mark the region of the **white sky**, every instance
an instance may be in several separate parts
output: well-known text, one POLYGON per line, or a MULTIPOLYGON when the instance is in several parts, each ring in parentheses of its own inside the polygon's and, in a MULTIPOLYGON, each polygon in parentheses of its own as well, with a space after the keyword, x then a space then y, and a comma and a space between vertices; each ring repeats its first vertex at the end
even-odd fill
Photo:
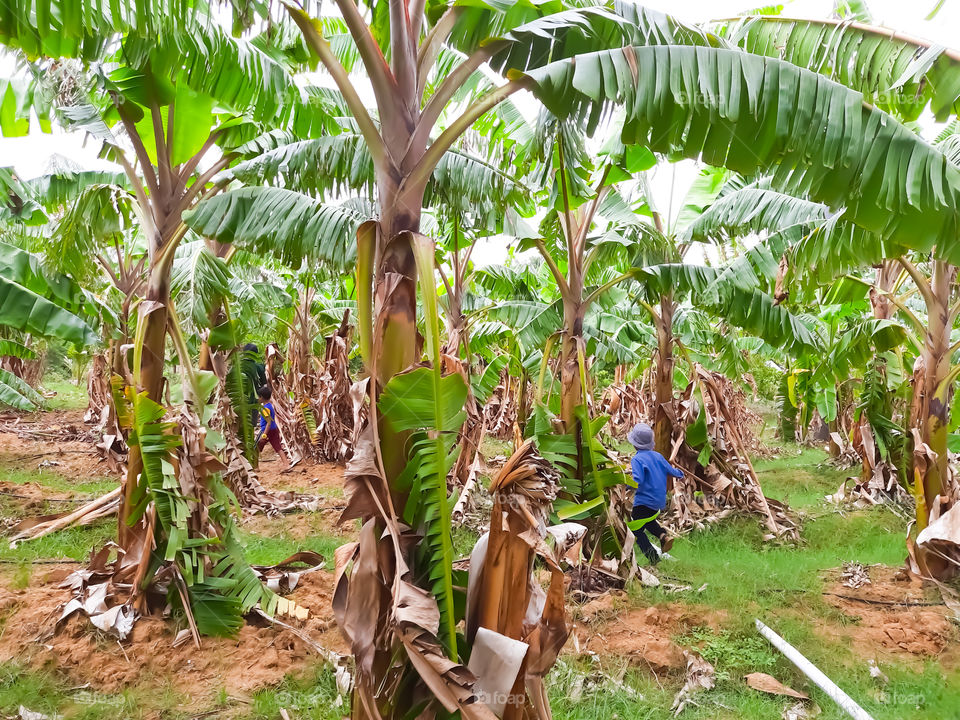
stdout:
MULTIPOLYGON (((103 167, 107 164, 96 158, 97 144, 84 142, 84 136, 79 133, 67 134, 55 128, 52 135, 33 130, 29 136, 21 138, 0 138, 0 166, 13 166, 21 177, 26 179, 45 173, 52 156, 58 154, 84 167, 103 167)), ((874 23, 948 46, 960 46, 960 0, 947 0, 935 19, 928 21, 924 18, 935 6, 937 0, 866 0, 874 18, 874 23)), ((641 3, 691 23, 729 16, 763 4, 760 0, 647 0, 641 3)), ((686 191, 698 171, 695 162, 682 162, 671 168, 662 168, 652 182, 654 196, 660 210, 672 216, 680 206, 686 191)), ((818 18, 828 17, 832 13, 833 0, 792 0, 785 3, 784 16, 818 18)), ((474 259, 479 263, 501 262, 505 255, 506 239, 492 239, 476 249, 474 259)), ((12 69, 11 58, 0 56, 0 75, 7 75, 12 69)))

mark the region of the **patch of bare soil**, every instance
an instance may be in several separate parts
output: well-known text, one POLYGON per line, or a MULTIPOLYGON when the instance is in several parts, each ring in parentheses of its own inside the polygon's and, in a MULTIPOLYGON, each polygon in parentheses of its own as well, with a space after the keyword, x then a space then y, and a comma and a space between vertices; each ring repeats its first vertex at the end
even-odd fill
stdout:
POLYGON ((956 644, 957 633, 950 620, 952 614, 946 606, 941 604, 938 592, 915 578, 910 578, 899 568, 872 565, 868 570, 871 582, 854 589, 842 584, 839 571, 829 571, 824 597, 827 602, 852 621, 834 626, 817 628, 820 632, 834 636, 838 635, 848 638, 857 654, 869 659, 893 658, 905 660, 939 657, 943 665, 957 665, 960 659, 956 644))
POLYGON ((344 475, 344 466, 334 463, 314 463, 305 459, 288 471, 284 472, 286 465, 273 453, 272 449, 266 449, 261 456, 257 476, 263 486, 272 490, 291 490, 324 496, 343 497, 344 475))
MULTIPOLYGON (((89 684, 95 691, 108 692, 155 682, 182 694, 189 710, 207 708, 222 689, 232 697, 246 698, 258 689, 278 684, 287 674, 294 674, 319 662, 317 654, 290 631, 265 622, 244 624, 236 638, 205 638, 199 651, 190 641, 176 648, 171 645, 180 627, 173 620, 147 616, 138 620, 129 639, 121 643, 95 629, 87 619, 76 614, 54 629, 59 607, 68 597, 68 591, 57 586, 73 568, 55 568, 35 576, 28 589, 12 591, 0 588, 0 617, 6 618, 5 629, 0 638, 0 663, 13 660, 63 673, 78 684, 89 684)), ((295 624, 319 645, 336 652, 346 652, 346 646, 336 627, 331 608, 333 574, 321 571, 301 576, 299 586, 288 596, 311 611, 309 619, 295 624)))
POLYGON ((109 468, 101 459, 95 448, 90 426, 85 425, 82 420, 82 411, 73 410, 69 411, 55 411, 13 418, 0 418, 0 464, 12 469, 41 472, 48 470, 72 478, 100 478, 111 474, 109 468))
POLYGON ((266 489, 279 492, 293 491, 315 496, 320 500, 316 511, 291 514, 278 517, 267 517, 261 514, 244 515, 239 524, 247 531, 266 536, 277 536, 284 535, 296 540, 319 534, 337 537, 343 537, 345 541, 354 538, 356 531, 353 522, 342 526, 337 525, 345 503, 343 495, 344 467, 334 463, 314 463, 304 460, 288 472, 282 472, 286 466, 268 449, 266 457, 262 457, 256 477, 266 489))
POLYGON ((595 654, 601 656, 614 656, 635 665, 646 667, 657 675, 682 674, 686 666, 683 648, 672 639, 698 626, 720 627, 723 619, 721 614, 714 610, 684 605, 666 605, 628 609, 626 596, 620 591, 612 591, 583 605, 572 607, 573 628, 564 652, 576 654, 595 654))
POLYGON ((92 443, 81 441, 62 441, 38 440, 20 436, 15 433, 3 432, 0 436, 0 463, 11 469, 40 472, 47 470, 72 478, 101 478, 112 473, 109 468, 101 459, 92 443))
POLYGON ((324 504, 331 501, 321 498, 321 506, 315 511, 286 514, 274 517, 268 517, 263 514, 245 515, 237 521, 239 526, 249 532, 266 537, 285 537, 298 541, 318 535, 340 538, 345 542, 356 539, 357 533, 356 522, 348 522, 341 525, 337 525, 343 506, 334 504, 328 507, 324 504))

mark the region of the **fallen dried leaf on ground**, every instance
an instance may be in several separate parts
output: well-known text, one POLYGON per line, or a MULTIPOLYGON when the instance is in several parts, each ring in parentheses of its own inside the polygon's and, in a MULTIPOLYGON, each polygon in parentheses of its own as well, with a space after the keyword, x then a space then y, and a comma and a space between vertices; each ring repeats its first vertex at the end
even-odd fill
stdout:
POLYGON ((807 694, 797 691, 783 684, 772 676, 764 673, 757 672, 743 676, 748 686, 756 690, 770 694, 788 696, 800 699, 810 699, 807 694))
POLYGON ((821 712, 819 706, 814 703, 806 703, 802 701, 798 701, 783 710, 782 716, 783 720, 805 720, 819 716, 821 712))
POLYGON ((874 678, 879 680, 885 684, 889 682, 889 678, 882 672, 874 659, 870 659, 868 663, 870 675, 874 678))
POLYGON ((687 661, 685 684, 675 696, 671 708, 674 712, 674 717, 679 716, 688 704, 693 704, 692 695, 698 691, 712 689, 715 685, 715 671, 713 666, 699 655, 687 651, 683 651, 687 661))
POLYGON ((57 716, 50 716, 40 712, 30 710, 21 704, 18 711, 18 717, 22 720, 54 720, 57 716))
POLYGON ((840 578, 841 584, 847 587, 855 589, 871 583, 868 569, 860 563, 853 562, 843 563, 843 571, 840 578))

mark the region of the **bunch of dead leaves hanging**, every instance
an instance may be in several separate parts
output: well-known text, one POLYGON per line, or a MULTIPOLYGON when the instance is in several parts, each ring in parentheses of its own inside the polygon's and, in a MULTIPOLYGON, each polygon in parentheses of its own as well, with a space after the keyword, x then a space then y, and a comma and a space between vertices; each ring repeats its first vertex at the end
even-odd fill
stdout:
POLYGON ((523 403, 520 397, 521 392, 528 394, 530 389, 522 386, 521 380, 511 378, 508 372, 505 368, 501 373, 500 382, 494 389, 483 408, 483 419, 486 430, 491 436, 500 440, 514 439, 514 428, 520 418, 520 406, 529 407, 528 403, 523 403))
POLYGON ((444 373, 456 373, 461 376, 467 389, 467 395, 464 407, 466 419, 460 430, 457 444, 460 449, 453 467, 448 477, 448 487, 457 494, 457 500, 452 512, 452 519, 456 522, 462 521, 466 514, 474 508, 474 495, 478 487, 477 479, 480 466, 480 447, 486 434, 486 421, 483 407, 478 403, 470 385, 469 373, 465 363, 454 355, 445 353, 441 355, 444 373))
POLYGON ((599 404, 599 410, 610 417, 610 426, 613 431, 624 432, 641 422, 652 422, 654 415, 653 410, 655 401, 653 397, 652 386, 649 382, 649 371, 645 371, 640 378, 629 383, 619 382, 612 383, 602 392, 599 404))
POLYGON ((311 351, 312 338, 297 330, 306 320, 291 329, 286 357, 275 343, 268 346, 266 353, 266 374, 274 393, 272 400, 280 433, 293 462, 305 457, 320 461, 344 462, 352 456, 355 430, 350 393, 352 383, 349 372, 350 330, 348 309, 337 331, 326 338, 325 356, 322 365, 311 351))
POLYGON ((315 421, 312 441, 320 459, 335 462, 345 462, 353 453, 353 437, 355 424, 350 393, 352 383, 349 372, 350 334, 350 313, 349 308, 344 314, 341 324, 333 334, 327 337, 323 369, 319 378, 316 396, 309 399, 315 421))
POLYGON ((669 460, 684 470, 684 478, 674 479, 666 520, 674 530, 681 532, 717 521, 734 513, 759 514, 767 530, 764 539, 798 540, 797 526, 784 504, 765 497, 750 459, 748 432, 736 402, 731 402, 731 395, 737 392, 726 377, 695 364, 693 378, 672 409, 673 432, 669 460))
POLYGON ((836 504, 849 504, 856 509, 884 503, 907 506, 911 501, 910 495, 900 482, 898 468, 884 457, 877 444, 873 428, 865 412, 852 427, 848 441, 843 433, 831 431, 831 444, 839 450, 838 457, 831 459, 831 464, 842 467, 860 465, 860 476, 846 478, 835 493, 826 496, 827 501, 836 504))

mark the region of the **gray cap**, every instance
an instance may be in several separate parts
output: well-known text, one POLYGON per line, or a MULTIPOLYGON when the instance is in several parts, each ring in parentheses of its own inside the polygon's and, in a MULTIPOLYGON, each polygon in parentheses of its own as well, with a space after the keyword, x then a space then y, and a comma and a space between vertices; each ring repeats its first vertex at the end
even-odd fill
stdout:
POLYGON ((627 440, 638 450, 652 450, 654 447, 654 436, 653 431, 650 426, 645 423, 638 423, 627 433, 627 440))

